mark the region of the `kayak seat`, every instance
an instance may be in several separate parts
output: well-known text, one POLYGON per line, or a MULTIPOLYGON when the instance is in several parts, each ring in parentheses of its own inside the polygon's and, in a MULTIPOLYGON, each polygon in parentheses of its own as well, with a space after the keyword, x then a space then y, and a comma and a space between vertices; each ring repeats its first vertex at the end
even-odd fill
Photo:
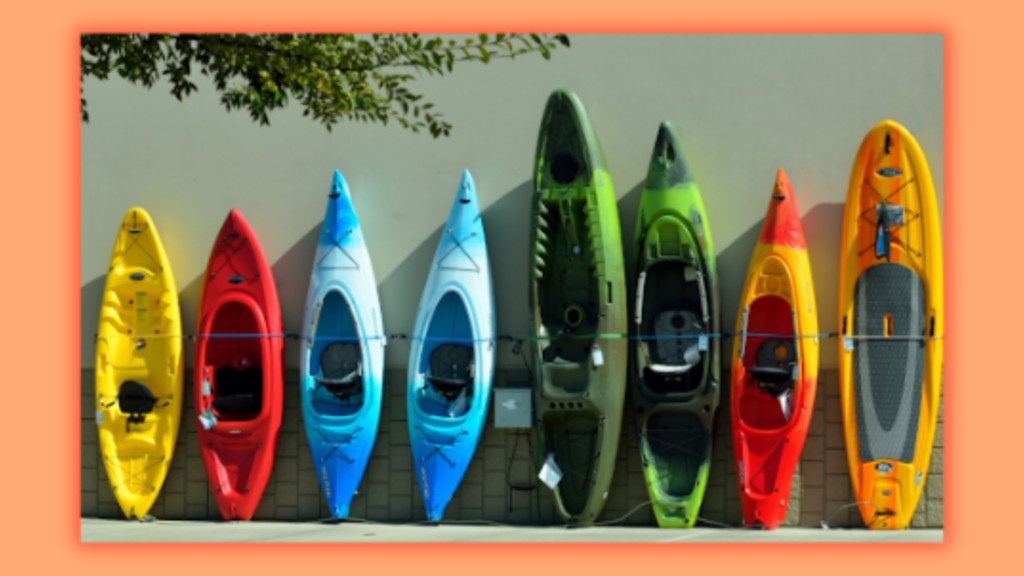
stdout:
POLYGON ((454 344, 440 344, 430 355, 430 371, 425 377, 429 384, 435 392, 450 400, 455 398, 472 383, 474 374, 473 359, 473 349, 467 346, 454 344))
POLYGON ((253 414, 259 411, 261 407, 263 381, 261 368, 248 368, 241 370, 231 367, 222 367, 217 369, 214 374, 214 380, 218 397, 212 403, 212 407, 222 414, 229 415, 244 415, 253 414))
POLYGON ((692 311, 681 309, 665 309, 654 318, 653 331, 656 338, 648 348, 652 353, 651 363, 644 368, 644 382, 649 389, 658 393, 681 392, 689 391, 692 383, 688 373, 701 362, 702 356, 698 345, 695 341, 703 331, 697 315, 692 311))
POLYGON ((362 368, 360 358, 361 349, 357 344, 349 343, 333 343, 326 347, 321 354, 320 361, 323 377, 313 377, 318 385, 324 387, 327 391, 340 399, 355 396, 363 392, 362 368))
POLYGON ((756 357, 757 364, 746 369, 761 390, 774 398, 778 397, 792 389, 794 382, 793 366, 797 363, 796 345, 793 341, 775 339, 765 341, 758 349, 756 357))
POLYGON ((156 399, 148 387, 140 382, 132 380, 127 380, 120 385, 118 397, 118 403, 120 410, 128 415, 127 426, 144 423, 145 415, 152 412, 156 399))
POLYGON ((700 359, 700 355, 694 342, 703 331, 697 315, 692 311, 681 309, 662 310, 654 319, 655 346, 658 363, 678 365, 696 364, 700 359))

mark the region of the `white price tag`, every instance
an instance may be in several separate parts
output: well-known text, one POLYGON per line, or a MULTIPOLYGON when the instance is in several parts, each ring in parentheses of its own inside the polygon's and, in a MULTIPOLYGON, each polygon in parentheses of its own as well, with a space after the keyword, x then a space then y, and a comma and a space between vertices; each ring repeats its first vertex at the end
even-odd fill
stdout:
POLYGON ((854 342, 852 338, 847 336, 843 336, 844 351, 854 351, 854 342))
POLYGON ((199 414, 199 420, 201 424, 205 430, 210 430, 217 422, 216 418, 208 408, 207 410, 199 414))
POLYGON ((204 378, 201 385, 201 391, 203 396, 211 396, 211 386, 208 378, 204 378))
POLYGON ((554 454, 550 452, 538 475, 538 478, 553 491, 560 481, 563 475, 560 469, 554 459, 554 454))
POLYGON ((592 355, 594 366, 597 367, 602 366, 604 362, 603 353, 597 345, 592 348, 592 355))
POLYGON ((708 351, 708 336, 701 334, 698 339, 698 351, 708 351))
POLYGON ((98 425, 102 425, 104 420, 103 417, 103 411, 101 410, 97 410, 96 413, 96 424, 98 425))

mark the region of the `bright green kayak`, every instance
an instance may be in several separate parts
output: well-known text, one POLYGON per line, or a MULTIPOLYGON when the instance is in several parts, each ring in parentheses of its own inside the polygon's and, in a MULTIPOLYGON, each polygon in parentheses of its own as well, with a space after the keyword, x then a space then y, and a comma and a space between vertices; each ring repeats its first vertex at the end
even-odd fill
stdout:
POLYGON ((619 337, 627 331, 627 311, 621 238, 615 195, 596 135, 576 94, 561 88, 550 95, 544 114, 537 146, 530 240, 530 297, 537 418, 544 458, 552 455, 563 476, 554 491, 558 512, 570 525, 591 525, 603 508, 612 479, 621 428, 629 341, 619 337))
POLYGON ((642 462, 647 486, 658 523, 663 527, 691 527, 696 521, 706 487, 711 461, 712 420, 719 401, 719 338, 700 336, 720 333, 719 289, 712 238, 702 200, 671 123, 665 122, 660 126, 641 201, 634 243, 636 300, 630 333, 641 338, 632 342, 633 364, 630 372, 642 462))

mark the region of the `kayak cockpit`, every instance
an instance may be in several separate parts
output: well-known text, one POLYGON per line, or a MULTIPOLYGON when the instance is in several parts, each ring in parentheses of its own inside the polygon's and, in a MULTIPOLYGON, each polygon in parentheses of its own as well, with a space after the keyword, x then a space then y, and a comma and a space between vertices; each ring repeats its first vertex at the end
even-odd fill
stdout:
POLYGON ((656 219, 646 230, 639 256, 643 269, 637 276, 635 324, 641 339, 635 344, 641 391, 645 395, 670 396, 693 393, 707 380, 707 345, 701 350, 700 337, 707 334, 707 328, 710 323, 710 308, 703 264, 695 248, 694 238, 684 221, 673 215, 665 215, 656 219))
POLYGON ((416 386, 415 405, 422 414, 439 418, 457 418, 466 414, 473 402, 476 371, 475 361, 474 332, 465 303, 456 291, 450 289, 438 302, 430 319, 420 353, 418 368, 419 381, 416 386))
POLYGON ((741 336, 740 353, 742 364, 746 374, 746 383, 740 403, 740 418, 744 425, 754 430, 773 430, 785 426, 792 417, 799 377, 799 348, 795 339, 793 312, 787 300, 779 296, 766 295, 758 298, 744 311, 745 327, 741 336))
POLYGON ((364 373, 364 344, 349 303, 340 290, 330 290, 318 303, 314 313, 310 333, 314 336, 310 344, 308 370, 313 386, 310 405, 319 416, 348 416, 357 413, 365 402, 364 373))
POLYGON ((237 422, 253 420, 260 414, 263 408, 264 387, 263 358, 263 338, 253 337, 261 332, 257 319, 249 307, 238 302, 231 302, 218 309, 210 330, 212 337, 206 339, 206 377, 212 399, 211 406, 216 412, 217 420, 237 422))

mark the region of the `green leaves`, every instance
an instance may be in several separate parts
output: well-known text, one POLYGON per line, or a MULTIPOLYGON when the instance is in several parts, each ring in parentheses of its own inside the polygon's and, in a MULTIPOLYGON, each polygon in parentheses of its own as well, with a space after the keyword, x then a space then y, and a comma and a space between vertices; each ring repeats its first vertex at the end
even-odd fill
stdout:
MULTIPOLYGON (((570 47, 567 35, 482 34, 459 41, 437 37, 426 41, 417 34, 329 35, 83 35, 81 39, 81 75, 104 80, 113 72, 131 82, 151 88, 161 76, 171 84, 171 92, 179 101, 199 88, 190 80, 194 69, 211 78, 226 110, 246 110, 254 121, 269 126, 269 112, 286 106, 293 98, 303 106, 303 114, 321 123, 329 130, 342 120, 387 123, 391 118, 414 133, 426 128, 435 138, 449 135, 452 126, 428 103, 418 103, 424 95, 411 92, 406 86, 417 77, 403 71, 443 75, 452 73, 457 62, 483 62, 538 52, 547 60, 558 46, 570 47)), ((83 122, 90 121, 83 92, 81 101, 83 122)))

